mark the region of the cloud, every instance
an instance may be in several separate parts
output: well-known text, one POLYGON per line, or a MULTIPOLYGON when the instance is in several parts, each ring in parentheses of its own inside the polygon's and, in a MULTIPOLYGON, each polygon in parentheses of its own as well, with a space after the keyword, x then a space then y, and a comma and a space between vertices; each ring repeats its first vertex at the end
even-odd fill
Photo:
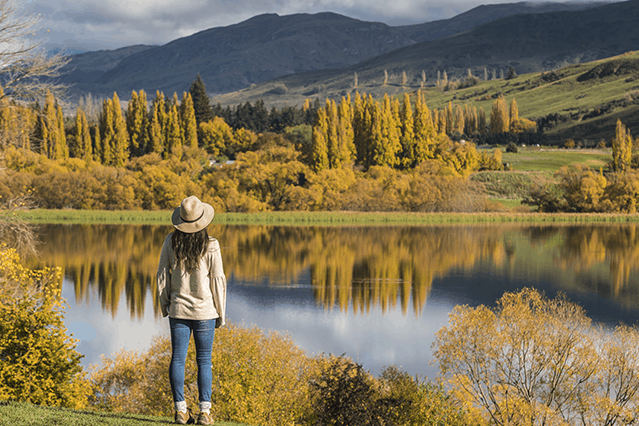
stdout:
POLYGON ((123 2, 119 0, 36 0, 28 4, 32 11, 42 16, 42 26, 50 30, 47 44, 51 46, 71 43, 76 45, 87 44, 100 44, 108 48, 137 44, 160 44, 210 28, 234 24, 264 13, 276 13, 282 15, 331 11, 359 19, 386 22, 400 22, 404 20, 418 22, 449 17, 473 5, 467 1, 452 4, 441 0, 430 2, 426 8, 423 1, 413 0, 400 0, 392 2, 377 0, 316 0, 311 2, 299 0, 243 0, 239 1, 221 0, 160 0, 150 1, 138 0, 123 2), (76 35, 69 40, 68 33, 76 35))
POLYGON ((422 0, 397 0, 390 2, 386 0, 203 0, 132 0, 124 2, 120 0, 34 0, 27 4, 33 12, 41 14, 43 26, 49 30, 47 46, 76 48, 82 45, 100 45, 107 49, 136 44, 164 44, 177 38, 184 37, 209 28, 232 25, 262 13, 276 13, 282 15, 298 13, 315 13, 329 11, 363 20, 384 22, 393 25, 416 23, 449 18, 481 4, 506 2, 510 0, 433 0, 426 2, 422 0), (67 37, 69 33, 74 34, 72 38, 67 37))

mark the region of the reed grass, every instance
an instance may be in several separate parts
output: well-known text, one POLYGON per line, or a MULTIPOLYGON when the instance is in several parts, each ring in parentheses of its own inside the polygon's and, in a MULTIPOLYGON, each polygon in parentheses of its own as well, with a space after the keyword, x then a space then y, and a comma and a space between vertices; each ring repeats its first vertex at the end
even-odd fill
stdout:
MULTIPOLYGON (((318 226, 381 225, 427 225, 493 223, 618 223, 639 222, 639 214, 583 214, 559 213, 555 214, 543 213, 416 213, 394 212, 265 212, 263 213, 220 213, 215 215, 212 223, 234 225, 311 225, 318 226)), ((72 210, 49 210, 37 209, 18 213, 20 217, 34 224, 137 224, 170 225, 171 211, 94 211, 72 210)))

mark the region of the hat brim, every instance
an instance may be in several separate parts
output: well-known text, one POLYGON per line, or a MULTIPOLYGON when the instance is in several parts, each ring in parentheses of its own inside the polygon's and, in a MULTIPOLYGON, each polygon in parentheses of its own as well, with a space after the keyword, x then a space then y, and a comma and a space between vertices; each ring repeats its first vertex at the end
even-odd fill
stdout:
POLYGON ((212 220, 214 216, 214 210, 212 206, 206 203, 202 203, 204 211, 201 217, 196 221, 192 222, 188 222, 184 221, 181 217, 180 211, 180 207, 175 209, 172 215, 172 223, 175 228, 185 233, 194 233, 199 231, 205 228, 209 225, 212 220))

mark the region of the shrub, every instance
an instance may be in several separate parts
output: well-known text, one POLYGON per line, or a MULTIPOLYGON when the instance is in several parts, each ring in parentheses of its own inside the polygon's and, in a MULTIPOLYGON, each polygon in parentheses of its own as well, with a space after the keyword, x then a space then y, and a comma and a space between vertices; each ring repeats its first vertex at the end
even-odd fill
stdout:
POLYGON ((306 419, 306 424, 322 426, 380 426, 385 425, 426 426, 434 425, 457 426, 468 425, 470 420, 459 402, 439 384, 435 384, 412 377, 395 366, 385 368, 378 379, 374 378, 357 363, 344 356, 327 359, 320 375, 311 382, 313 411, 311 416, 306 419))
POLYGON ((46 268, 42 270, 33 270, 22 267, 17 251, 0 244, 0 400, 24 401, 44 405, 60 405, 73 408, 83 408, 87 402, 87 388, 80 362, 82 355, 75 350, 77 340, 68 337, 63 321, 66 304, 60 295, 59 281, 61 277, 59 268, 46 268))
MULTIPOLYGON (((214 418, 221 421, 230 421, 265 426, 291 424, 308 415, 309 399, 309 380, 319 369, 318 358, 312 358, 293 343, 291 337, 275 332, 265 333, 256 327, 246 327, 231 324, 216 330, 212 358, 213 379, 212 412, 214 418)), ((174 412, 168 374, 171 352, 170 338, 166 336, 157 336, 148 352, 140 354, 132 351, 119 351, 112 359, 104 358, 100 366, 92 366, 90 378, 92 385, 91 403, 95 407, 112 411, 146 414, 159 414, 170 415, 174 412)), ((188 352, 185 379, 185 397, 190 408, 197 405, 197 368, 194 345, 190 345, 188 352)))
POLYGON ((518 149, 517 145, 513 142, 511 142, 507 145, 506 152, 511 153, 518 153, 518 149))

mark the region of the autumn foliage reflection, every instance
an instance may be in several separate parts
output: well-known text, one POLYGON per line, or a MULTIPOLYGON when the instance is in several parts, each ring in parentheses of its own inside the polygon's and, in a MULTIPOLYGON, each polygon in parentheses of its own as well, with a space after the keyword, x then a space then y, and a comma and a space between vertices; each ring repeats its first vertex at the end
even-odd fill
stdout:
MULTIPOLYGON (((231 286, 266 282, 271 286, 311 284, 316 304, 327 310, 338 309, 363 315, 378 307, 383 314, 398 309, 405 315, 410 311, 418 317, 425 307, 434 279, 455 273, 469 274, 480 268, 506 275, 526 273, 525 279, 535 282, 540 267, 552 276, 554 270, 571 270, 578 274, 594 269, 606 271, 605 282, 610 282, 610 296, 617 297, 626 289, 633 266, 639 264, 639 229, 636 225, 600 226, 539 226, 501 225, 421 227, 296 227, 211 225, 208 232, 221 242, 225 270, 231 286), (544 259, 538 259, 535 250, 543 254, 544 259)), ((51 225, 42 228, 41 264, 62 266, 66 277, 74 284, 76 303, 101 303, 103 309, 115 316, 125 294, 126 306, 133 318, 144 316, 147 291, 152 295, 154 314, 159 315, 154 281, 160 249, 164 238, 173 229, 169 226, 101 225, 51 225)), ((588 285, 589 280, 575 280, 576 285, 588 285)))

